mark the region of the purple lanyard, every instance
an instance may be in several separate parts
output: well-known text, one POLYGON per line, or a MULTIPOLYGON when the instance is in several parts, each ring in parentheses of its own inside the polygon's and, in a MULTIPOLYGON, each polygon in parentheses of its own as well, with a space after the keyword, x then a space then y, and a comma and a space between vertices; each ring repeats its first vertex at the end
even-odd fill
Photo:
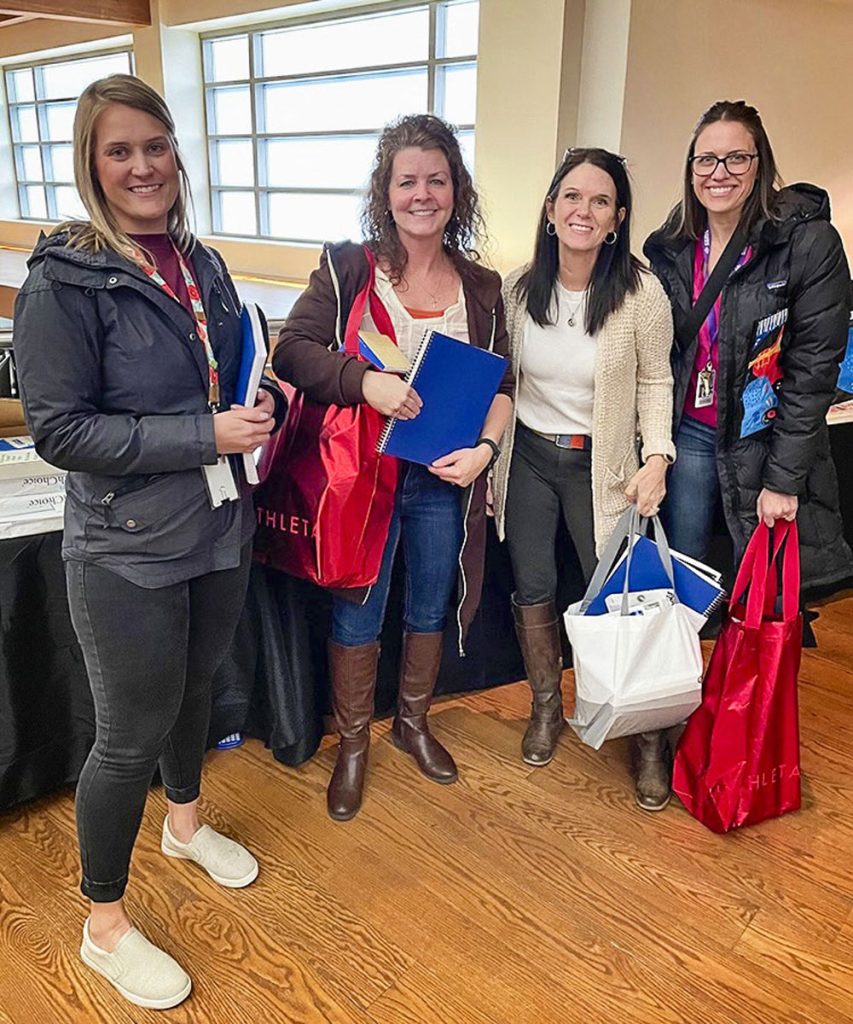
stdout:
MULTIPOLYGON (((719 313, 721 306, 722 293, 720 293, 708 314, 704 326, 708 332, 709 356, 712 349, 717 342, 719 326, 719 313)), ((702 239, 704 261, 703 266, 703 287, 709 276, 708 267, 710 258, 711 242, 710 228, 706 228, 702 239)), ((735 268, 732 270, 732 274, 746 264, 751 255, 751 246, 747 245, 741 253, 735 268)))

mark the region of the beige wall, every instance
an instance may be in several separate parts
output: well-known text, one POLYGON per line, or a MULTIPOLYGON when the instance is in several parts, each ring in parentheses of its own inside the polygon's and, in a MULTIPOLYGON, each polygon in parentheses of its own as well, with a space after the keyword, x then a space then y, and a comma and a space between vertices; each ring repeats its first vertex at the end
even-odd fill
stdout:
MULTIPOLYGON (((636 251, 677 197, 680 170, 690 130, 701 110, 718 97, 746 98, 761 109, 786 181, 810 180, 830 189, 836 222, 853 257, 853 62, 853 2, 847 0, 486 0, 481 0, 481 13, 477 131, 477 179, 488 218, 491 262, 504 272, 528 258, 542 196, 563 148, 572 144, 605 145, 627 155, 637 191, 636 251)), ((138 74, 165 91, 178 119, 180 137, 197 190, 195 196, 200 234, 208 229, 206 165, 197 29, 200 20, 255 11, 262 19, 297 11, 292 0, 154 0, 155 26, 133 32, 138 74)), ((314 247, 214 240, 236 271, 305 281, 318 256, 314 247)), ((117 28, 41 21, 0 29, 0 58, 117 33, 117 28)), ((39 225, 0 220, 0 244, 32 246, 39 225)), ((329 8, 327 0, 299 5, 299 12, 329 8)), ((5 192, 0 186, 0 217, 8 216, 5 192)))
POLYGON ((564 0, 481 0, 479 48, 476 153, 476 174, 492 244, 489 253, 492 262, 502 271, 510 270, 530 257, 539 208, 553 170, 558 149, 564 41, 564 0))
POLYGON ((636 250, 647 233, 659 224, 678 195, 681 168, 692 128, 700 113, 716 99, 745 99, 760 110, 785 181, 807 180, 827 188, 832 198, 834 221, 845 241, 848 257, 853 257, 853 4, 815 0, 635 0, 632 4, 621 144, 623 154, 628 155, 638 194, 636 250))

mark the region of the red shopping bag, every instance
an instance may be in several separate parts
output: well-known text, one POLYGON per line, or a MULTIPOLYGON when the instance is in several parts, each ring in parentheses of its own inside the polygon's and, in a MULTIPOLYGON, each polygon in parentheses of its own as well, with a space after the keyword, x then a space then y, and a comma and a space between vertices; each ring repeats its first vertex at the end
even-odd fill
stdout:
MULTIPOLYGON (((332 589, 356 588, 373 584, 378 577, 393 507, 398 474, 397 459, 376 453, 378 439, 386 419, 365 403, 347 407, 319 405, 297 391, 291 402, 286 423, 263 451, 259 468, 261 483, 255 492, 257 527, 255 542, 255 561, 332 589)), ((372 253, 364 248, 370 267, 369 280, 352 305, 345 331, 344 352, 359 357, 358 332, 367 303, 377 329, 397 341, 389 315, 373 290, 375 269, 372 253)))
POLYGON ((800 808, 800 774, 797 687, 802 641, 802 619, 799 609, 800 564, 796 523, 776 521, 772 554, 769 548, 769 529, 760 523, 746 549, 732 593, 731 603, 704 678, 702 705, 689 719, 674 756, 673 789, 689 813, 714 832, 722 833, 800 808), (782 551, 782 613, 776 614, 777 561, 782 551))

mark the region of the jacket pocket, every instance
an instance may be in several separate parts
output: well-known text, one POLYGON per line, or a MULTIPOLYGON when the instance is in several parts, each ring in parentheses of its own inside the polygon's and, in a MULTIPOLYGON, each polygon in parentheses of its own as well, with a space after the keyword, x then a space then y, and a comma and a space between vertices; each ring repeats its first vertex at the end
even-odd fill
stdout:
POLYGON ((604 466, 603 473, 603 487, 601 497, 601 510, 606 513, 615 513, 623 511, 627 507, 628 501, 625 495, 625 489, 628 482, 638 469, 638 459, 636 453, 630 449, 623 457, 614 464, 604 466))
POLYGON ((125 556, 132 561, 137 558, 149 561, 179 559, 191 554, 200 547, 216 541, 214 511, 210 507, 201 470, 188 470, 146 478, 140 486, 134 481, 114 489, 95 501, 101 508, 100 522, 91 522, 87 529, 87 547, 94 553, 125 556))

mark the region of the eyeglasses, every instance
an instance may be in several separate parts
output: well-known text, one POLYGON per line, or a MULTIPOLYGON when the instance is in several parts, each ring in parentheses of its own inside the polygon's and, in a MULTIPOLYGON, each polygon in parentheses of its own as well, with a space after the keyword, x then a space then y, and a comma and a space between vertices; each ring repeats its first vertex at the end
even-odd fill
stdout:
POLYGON ((699 177, 708 177, 714 174, 719 164, 723 164, 727 172, 733 175, 743 175, 750 169, 753 160, 758 158, 758 154, 736 151, 719 158, 713 154, 701 154, 691 157, 688 162, 691 167, 693 174, 699 177))

